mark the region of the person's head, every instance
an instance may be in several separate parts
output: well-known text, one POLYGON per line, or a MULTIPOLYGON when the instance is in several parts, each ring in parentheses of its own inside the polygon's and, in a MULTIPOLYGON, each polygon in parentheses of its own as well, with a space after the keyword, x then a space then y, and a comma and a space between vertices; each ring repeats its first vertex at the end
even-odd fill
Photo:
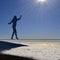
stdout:
POLYGON ((17 18, 15 14, 14 18, 17 18))

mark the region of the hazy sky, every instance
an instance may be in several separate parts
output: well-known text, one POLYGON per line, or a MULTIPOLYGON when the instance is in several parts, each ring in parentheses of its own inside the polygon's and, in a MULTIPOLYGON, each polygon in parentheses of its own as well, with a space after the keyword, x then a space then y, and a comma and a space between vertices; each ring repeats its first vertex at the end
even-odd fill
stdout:
POLYGON ((18 18, 19 17, 21 13, 22 14, 22 18, 19 22, 18 20, 17 27, 18 37, 20 38, 24 38, 22 39, 27 38, 34 38, 36 39, 39 38, 37 39, 42 38, 60 38, 60 0, 47 0, 46 2, 42 3, 37 3, 37 0, 0 0, 0 38, 10 38, 12 33, 12 28, 11 27, 13 26, 9 25, 8 26, 8 22, 10 22, 15 14, 18 18))

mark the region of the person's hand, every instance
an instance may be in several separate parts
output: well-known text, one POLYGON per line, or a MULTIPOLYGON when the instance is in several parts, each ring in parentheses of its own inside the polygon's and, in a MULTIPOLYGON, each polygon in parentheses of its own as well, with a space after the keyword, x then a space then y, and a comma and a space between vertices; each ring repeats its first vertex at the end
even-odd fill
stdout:
POLYGON ((22 16, 23 15, 20 15, 20 19, 22 16))
POLYGON ((8 24, 10 24, 9 22, 8 24))

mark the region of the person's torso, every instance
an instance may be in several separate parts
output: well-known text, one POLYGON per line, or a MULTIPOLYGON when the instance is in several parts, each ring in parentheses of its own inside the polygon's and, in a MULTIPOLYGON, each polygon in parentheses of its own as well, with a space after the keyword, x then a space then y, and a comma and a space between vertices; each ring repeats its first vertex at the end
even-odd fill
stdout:
POLYGON ((13 19, 13 23, 12 26, 15 27, 16 27, 17 23, 17 18, 15 19, 13 19))

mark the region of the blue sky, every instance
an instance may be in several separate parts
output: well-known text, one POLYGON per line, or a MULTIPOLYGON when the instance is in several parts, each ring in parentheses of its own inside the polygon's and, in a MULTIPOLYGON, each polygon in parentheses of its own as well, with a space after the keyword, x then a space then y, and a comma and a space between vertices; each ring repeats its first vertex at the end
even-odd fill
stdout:
POLYGON ((11 25, 8 25, 8 22, 10 22, 15 14, 18 18, 19 17, 21 13, 22 14, 22 18, 19 22, 18 20, 17 28, 18 36, 21 40, 21 38, 26 39, 24 38, 29 39, 27 38, 32 39, 33 38, 34 39, 49 38, 60 38, 60 0, 48 0, 44 3, 43 4, 39 3, 37 3, 37 0, 0 0, 0 38, 10 38, 12 33, 12 30, 11 25))

